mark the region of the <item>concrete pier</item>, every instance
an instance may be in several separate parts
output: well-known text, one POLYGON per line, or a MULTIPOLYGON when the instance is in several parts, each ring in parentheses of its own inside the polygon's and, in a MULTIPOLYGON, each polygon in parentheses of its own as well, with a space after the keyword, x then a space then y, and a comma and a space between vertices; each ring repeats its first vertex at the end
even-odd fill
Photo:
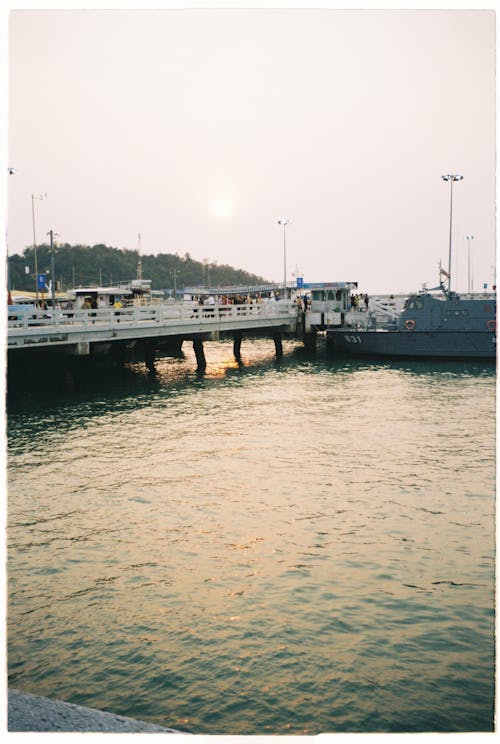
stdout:
MULTIPOLYGON (((49 313, 32 310, 12 310, 8 318, 8 361, 10 370, 25 369, 38 363, 47 366, 58 360, 74 357, 81 359, 112 359, 118 368, 127 361, 142 361, 151 374, 155 374, 155 359, 166 354, 179 355, 183 341, 192 341, 199 372, 203 373, 207 366, 203 345, 205 341, 233 336, 235 358, 240 361, 241 334, 261 335, 286 334, 296 338, 297 322, 297 306, 292 302, 281 301, 234 305, 218 304, 207 306, 199 306, 188 303, 165 304, 124 308, 119 311, 109 308, 94 310, 57 308, 49 313)), ((277 346, 277 357, 282 355, 281 340, 277 346)))
POLYGON ((14 689, 8 689, 8 732, 104 732, 127 733, 150 732, 176 734, 182 734, 187 733, 107 712, 24 693, 14 689))
POLYGON ((283 332, 296 336, 297 318, 297 306, 292 302, 281 301, 255 304, 195 306, 190 303, 165 304, 125 308, 119 311, 108 308, 91 311, 84 309, 56 309, 49 312, 30 310, 12 310, 8 318, 8 334, 7 347, 10 358, 45 349, 62 355, 77 356, 92 356, 99 353, 108 354, 111 348, 118 344, 125 344, 129 349, 135 346, 141 347, 144 342, 157 346, 172 341, 178 346, 184 340, 198 338, 209 339, 211 333, 220 336, 237 332, 266 333, 283 332))

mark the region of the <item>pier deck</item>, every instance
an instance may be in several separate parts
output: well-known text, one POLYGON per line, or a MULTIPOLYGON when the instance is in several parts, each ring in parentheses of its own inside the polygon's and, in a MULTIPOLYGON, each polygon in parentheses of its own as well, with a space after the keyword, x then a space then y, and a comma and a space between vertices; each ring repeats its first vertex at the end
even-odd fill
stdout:
POLYGON ((174 337, 191 340, 207 338, 218 333, 251 332, 280 332, 295 333, 297 329, 298 312, 295 303, 288 301, 274 301, 254 304, 198 306, 187 303, 165 304, 116 309, 51 309, 47 311, 19 310, 8 311, 8 352, 18 353, 31 348, 52 348, 71 355, 88 355, 93 345, 150 340, 159 341, 174 337))

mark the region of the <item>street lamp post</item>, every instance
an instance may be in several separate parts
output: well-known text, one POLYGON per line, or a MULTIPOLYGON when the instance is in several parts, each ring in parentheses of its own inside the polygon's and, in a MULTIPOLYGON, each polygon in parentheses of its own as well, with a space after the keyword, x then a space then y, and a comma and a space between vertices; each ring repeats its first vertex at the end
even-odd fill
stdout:
POLYGON ((290 224, 290 220, 286 219, 278 219, 278 224, 283 226, 283 244, 284 266, 284 299, 286 299, 287 293, 287 285, 286 256, 286 225, 290 224))
POLYGON ((47 194, 41 194, 37 195, 31 194, 32 204, 32 214, 33 236, 34 258, 35 287, 36 291, 36 302, 38 306, 38 274, 37 251, 36 239, 35 224, 35 216, 34 201, 35 199, 42 200, 47 197, 47 194))
MULTIPOLYGON (((8 233, 6 228, 6 262, 8 290, 9 304, 11 301, 11 288, 12 290, 11 282, 12 284, 10 265, 9 261, 8 248, 8 233)), ((9 166, 7 170, 9 175, 14 175, 16 172, 15 168, 9 166)))
POLYGON ((468 293, 471 294, 472 290, 472 286, 471 263, 470 241, 474 239, 474 235, 467 235, 466 238, 468 246, 468 293))
POLYGON ((452 244, 452 221, 453 199, 453 182, 463 180, 463 176, 458 174, 448 174, 441 176, 443 180, 450 182, 450 218, 449 241, 449 253, 448 276, 448 292, 452 291, 451 290, 451 266, 452 244))

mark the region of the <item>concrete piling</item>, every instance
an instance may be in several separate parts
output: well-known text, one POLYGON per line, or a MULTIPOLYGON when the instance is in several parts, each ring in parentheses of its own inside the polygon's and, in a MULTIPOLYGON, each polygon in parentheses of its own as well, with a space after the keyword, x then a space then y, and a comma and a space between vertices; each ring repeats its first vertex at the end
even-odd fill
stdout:
POLYGON ((236 331, 233 335, 233 352, 236 359, 239 360, 241 359, 241 350, 242 336, 242 332, 236 331))
POLYGON ((150 373, 156 373, 155 364, 155 346, 153 342, 147 342, 145 350, 145 363, 147 368, 150 373))
POLYGON ((273 338, 275 346, 276 356, 277 358, 281 358, 283 355, 282 337, 281 333, 274 333, 273 338))
POLYGON ((203 341, 200 339, 195 338, 193 341, 193 349, 196 357, 197 363, 197 371, 201 372, 205 371, 207 365, 205 356, 204 352, 203 341))
POLYGON ((307 352, 316 353, 317 343, 317 332, 312 330, 311 332, 305 333, 303 339, 304 346, 307 352))

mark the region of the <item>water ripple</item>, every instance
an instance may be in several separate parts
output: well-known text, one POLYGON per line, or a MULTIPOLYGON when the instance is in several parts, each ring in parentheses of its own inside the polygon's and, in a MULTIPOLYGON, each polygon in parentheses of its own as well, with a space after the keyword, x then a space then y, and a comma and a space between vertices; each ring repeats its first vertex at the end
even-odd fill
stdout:
POLYGON ((8 426, 9 670, 11 683, 30 691, 198 733, 215 734, 314 734, 319 732, 490 731, 493 722, 494 618, 495 376, 482 365, 352 362, 307 358, 287 347, 283 361, 276 363, 269 341, 249 341, 244 366, 235 368, 228 343, 207 344, 208 375, 198 378, 192 353, 179 360, 163 359, 153 380, 138 365, 117 378, 86 380, 72 390, 46 390, 47 398, 11 395, 8 426))

